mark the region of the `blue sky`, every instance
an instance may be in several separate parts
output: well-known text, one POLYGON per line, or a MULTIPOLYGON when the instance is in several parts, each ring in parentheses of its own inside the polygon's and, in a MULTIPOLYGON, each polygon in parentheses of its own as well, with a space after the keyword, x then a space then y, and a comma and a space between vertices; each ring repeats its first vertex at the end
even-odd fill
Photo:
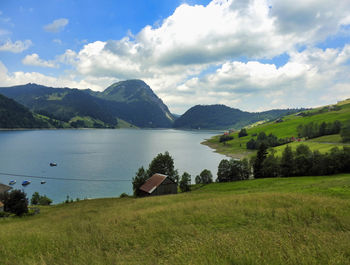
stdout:
POLYGON ((331 6, 327 0, 242 0, 182 1, 172 0, 86 1, 47 0, 43 1, 15 1, 5 0, 0 2, 0 87, 33 82, 49 86, 87 88, 102 90, 114 82, 134 78, 144 79, 163 100, 173 112, 181 114, 194 104, 222 104, 250 111, 292 107, 309 107, 328 104, 350 97, 349 61, 350 57, 350 4, 348 0, 340 0, 331 6))

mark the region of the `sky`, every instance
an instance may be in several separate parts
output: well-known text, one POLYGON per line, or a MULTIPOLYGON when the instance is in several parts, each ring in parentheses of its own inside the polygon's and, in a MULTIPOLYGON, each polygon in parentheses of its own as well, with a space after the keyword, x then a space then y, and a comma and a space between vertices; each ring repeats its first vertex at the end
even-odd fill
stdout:
POLYGON ((97 1, 51 0, 0 0, 0 86, 9 86, 32 83, 56 87, 66 87, 102 91, 115 82, 130 79, 143 79, 163 101, 173 113, 181 114, 196 104, 222 104, 252 112, 280 108, 312 107, 330 104, 350 97, 350 0, 338 0, 334 2, 327 0, 169 0, 101 0, 97 1))

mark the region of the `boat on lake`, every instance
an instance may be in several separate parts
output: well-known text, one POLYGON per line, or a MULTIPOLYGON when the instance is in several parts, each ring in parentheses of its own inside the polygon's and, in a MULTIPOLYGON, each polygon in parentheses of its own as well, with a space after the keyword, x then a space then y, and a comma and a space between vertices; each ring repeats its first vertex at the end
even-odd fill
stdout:
POLYGON ((11 180, 9 183, 9 185, 12 185, 16 184, 16 180, 11 180))
POLYGON ((45 184, 47 182, 45 181, 41 181, 41 184, 45 184))
POLYGON ((25 180, 22 182, 22 186, 26 186, 30 184, 31 182, 32 181, 25 180))
POLYGON ((52 167, 57 166, 57 163, 55 163, 51 162, 50 165, 52 167))

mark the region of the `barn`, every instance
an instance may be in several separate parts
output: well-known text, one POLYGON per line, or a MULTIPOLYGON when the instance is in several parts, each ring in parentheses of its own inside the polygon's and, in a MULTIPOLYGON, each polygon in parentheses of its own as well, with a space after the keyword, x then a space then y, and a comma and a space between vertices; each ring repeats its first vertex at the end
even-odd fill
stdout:
POLYGON ((177 194, 177 183, 176 183, 171 179, 165 175, 157 173, 151 177, 140 187, 141 195, 142 196, 153 196, 171 194, 177 194))

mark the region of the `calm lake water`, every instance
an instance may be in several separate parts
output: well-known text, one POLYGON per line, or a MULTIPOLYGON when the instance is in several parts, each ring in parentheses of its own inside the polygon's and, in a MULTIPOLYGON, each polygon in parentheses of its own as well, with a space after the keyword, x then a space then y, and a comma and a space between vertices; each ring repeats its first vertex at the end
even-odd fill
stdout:
POLYGON ((87 129, 85 130, 44 130, 0 131, 0 173, 7 173, 60 178, 60 180, 47 179, 45 184, 40 184, 41 179, 26 177, 17 177, 0 175, 0 183, 8 184, 9 181, 14 179, 18 182, 13 188, 24 189, 30 199, 33 192, 37 191, 41 194, 45 194, 56 203, 63 202, 67 196, 74 199, 116 197, 123 193, 133 194, 131 180, 140 166, 147 167, 153 158, 159 153, 169 151, 181 176, 185 170, 192 175, 192 180, 205 168, 211 170, 215 179, 219 162, 224 156, 215 153, 208 147, 200 144, 203 140, 212 137, 216 132, 169 130, 132 130, 124 129, 114 130, 102 129, 94 130, 87 129), (91 180, 102 179, 122 180, 116 182, 61 180, 63 178, 87 179, 91 180), (22 180, 31 180, 31 184, 25 187, 21 186, 22 180), (58 167, 49 167, 50 162, 58 163, 58 167))

